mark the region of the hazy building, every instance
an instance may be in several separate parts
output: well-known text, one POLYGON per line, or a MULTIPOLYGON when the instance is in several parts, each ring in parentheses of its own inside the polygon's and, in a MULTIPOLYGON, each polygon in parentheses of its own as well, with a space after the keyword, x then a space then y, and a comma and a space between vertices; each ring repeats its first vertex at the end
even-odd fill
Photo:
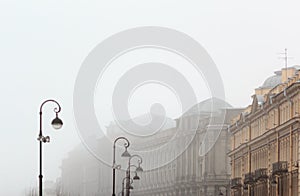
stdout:
MULTIPOLYGON (((195 124, 197 125, 195 135, 186 149, 178 157, 168 164, 153 170, 145 172, 141 175, 141 180, 137 183, 136 188, 131 195, 175 195, 180 196, 185 195, 200 196, 213 196, 218 195, 221 191, 225 194, 227 188, 229 192, 229 184, 230 170, 229 161, 227 154, 229 151, 229 140, 228 127, 231 117, 242 111, 238 109, 231 109, 230 105, 219 99, 214 98, 202 102, 195 106, 185 113, 177 124, 175 128, 167 129, 157 136, 157 138, 147 142, 150 146, 144 146, 144 149, 151 148, 156 145, 169 142, 173 132, 177 129, 181 130, 180 134, 175 138, 169 148, 169 151, 160 153, 152 157, 154 163, 162 159, 169 154, 173 154, 182 147, 185 147, 185 143, 190 140, 189 131, 194 128, 195 124)), ((137 144, 142 148, 144 144, 137 144)))
POLYGON ((296 196, 300 194, 299 186, 300 182, 298 179, 299 167, 299 123, 300 97, 299 66, 294 66, 277 72, 265 81, 261 87, 255 89, 255 93, 252 97, 253 99, 252 104, 233 120, 230 127, 231 137, 231 150, 230 154, 232 170, 231 175, 231 195, 238 196, 254 195, 257 196, 275 195, 286 196, 296 196))
MULTIPOLYGON (((227 155, 230 149, 230 137, 228 130, 231 118, 241 112, 241 109, 233 109, 228 103, 216 98, 211 98, 196 105, 186 112, 178 120, 167 119, 162 131, 151 137, 146 137, 142 139, 137 139, 128 135, 131 145, 129 149, 150 152, 154 149, 167 144, 167 148, 142 155, 144 160, 142 166, 147 169, 139 175, 141 179, 133 183, 134 188, 131 192, 131 195, 157 196, 165 195, 184 196, 182 195, 201 196, 213 196, 218 195, 221 190, 225 196, 225 191, 230 192, 229 179, 230 181, 230 170, 229 159, 227 155), (167 159, 172 161, 164 163, 167 159)), ((111 194, 112 168, 93 158, 82 146, 72 151, 62 164, 62 192, 66 195, 79 195, 84 196, 101 195, 106 196, 111 194)), ((108 127, 108 137, 115 138, 121 135, 118 126, 113 124, 108 127)), ((124 171, 118 170, 117 175, 117 193, 122 190, 121 183, 122 179, 125 175, 124 171)), ((107 153, 111 155, 111 144, 108 144, 107 153)), ((99 143, 103 142, 100 137, 99 143)))
MULTIPOLYGON (((103 164, 99 161, 91 154, 87 150, 82 144, 80 144, 70 152, 67 157, 62 161, 61 170, 61 192, 63 196, 92 196, 99 195, 99 191, 101 186, 102 177, 104 177, 101 172, 101 168, 104 168, 103 164)), ((109 168, 106 169, 109 170, 109 168)))

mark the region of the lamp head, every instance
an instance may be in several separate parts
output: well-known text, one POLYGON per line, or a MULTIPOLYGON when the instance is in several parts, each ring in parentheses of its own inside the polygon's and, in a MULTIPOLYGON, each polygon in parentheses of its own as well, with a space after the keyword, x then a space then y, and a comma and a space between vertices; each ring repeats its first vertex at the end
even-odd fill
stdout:
POLYGON ((132 185, 131 186, 130 184, 129 189, 134 189, 132 185))
POLYGON ((135 175, 133 178, 133 180, 140 180, 140 178, 137 174, 136 172, 135 175))
POLYGON ((130 153, 127 151, 127 147, 125 147, 125 151, 123 152, 121 156, 124 157, 131 157, 130 153))
POLYGON ((136 167, 136 172, 143 172, 143 168, 139 165, 141 164, 139 162, 137 169, 136 167))
POLYGON ((53 119, 51 123, 54 129, 60 129, 62 127, 63 123, 61 119, 60 118, 59 119, 57 115, 56 118, 53 119))

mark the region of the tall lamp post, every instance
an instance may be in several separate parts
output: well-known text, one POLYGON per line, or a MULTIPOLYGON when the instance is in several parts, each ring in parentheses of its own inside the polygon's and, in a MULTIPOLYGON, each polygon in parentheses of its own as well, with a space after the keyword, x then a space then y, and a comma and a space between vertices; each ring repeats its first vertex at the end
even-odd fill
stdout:
POLYGON ((115 196, 115 171, 118 166, 117 167, 116 162, 115 158, 116 159, 115 155, 116 147, 116 142, 119 140, 124 140, 125 142, 124 144, 125 150, 122 154, 121 156, 124 157, 128 157, 132 156, 128 153, 127 149, 130 145, 130 143, 128 139, 124 137, 120 137, 116 138, 113 144, 113 163, 112 167, 113 171, 113 188, 112 192, 113 190, 112 196, 115 196))
POLYGON ((51 102, 55 103, 58 107, 55 107, 54 110, 56 116, 52 121, 51 123, 54 129, 59 129, 61 128, 63 124, 62 120, 58 118, 58 114, 61 110, 61 107, 57 101, 50 99, 45 101, 41 104, 39 113, 40 121, 39 133, 38 138, 40 150, 39 154, 40 158, 39 163, 40 167, 39 174, 39 196, 42 196, 43 191, 42 186, 42 181, 43 177, 42 172, 42 143, 46 143, 50 142, 50 137, 48 136, 43 136, 42 131, 42 111, 43 107, 46 103, 51 102))
MULTIPOLYGON (((128 163, 128 167, 126 173, 127 180, 128 179, 130 179, 130 167, 134 166, 132 165, 131 164, 131 159, 135 157, 139 158, 138 159, 138 166, 136 166, 136 168, 135 172, 143 172, 143 170, 141 166, 140 165, 142 164, 142 160, 143 161, 141 156, 137 155, 132 155, 129 159, 128 163)), ((127 189, 126 192, 127 194, 125 195, 129 196, 130 194, 130 189, 127 189)), ((128 180, 127 185, 129 182, 128 180)))

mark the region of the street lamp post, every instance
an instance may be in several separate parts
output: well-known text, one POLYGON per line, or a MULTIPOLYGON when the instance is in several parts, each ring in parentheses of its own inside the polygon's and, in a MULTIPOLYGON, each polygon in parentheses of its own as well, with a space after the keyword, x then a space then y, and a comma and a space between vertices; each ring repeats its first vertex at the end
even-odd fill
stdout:
MULTIPOLYGON (((135 157, 139 158, 138 159, 138 166, 135 166, 136 167, 136 171, 134 172, 142 172, 143 170, 141 166, 140 166, 142 163, 142 157, 138 155, 132 155, 129 159, 128 163, 128 167, 126 173, 126 174, 127 179, 130 179, 130 167, 134 166, 132 164, 131 166, 131 159, 135 157)), ((127 189, 126 191, 126 195, 129 196, 130 194, 130 189, 127 189)), ((127 183, 129 183, 128 181, 127 183)))
POLYGON ((112 167, 113 171, 113 191, 112 196, 115 196, 115 171, 118 166, 116 164, 115 156, 116 146, 116 142, 119 140, 125 140, 124 147, 125 147, 125 151, 123 152, 121 156, 124 157, 128 157, 132 156, 128 153, 127 148, 129 147, 130 143, 128 139, 124 137, 119 137, 117 138, 116 138, 113 144, 113 163, 112 167))
POLYGON ((46 103, 51 102, 55 103, 58 107, 59 108, 55 107, 54 110, 56 116, 52 121, 51 123, 54 129, 59 129, 61 128, 63 124, 62 120, 58 118, 58 114, 61 110, 61 107, 57 101, 50 99, 45 101, 41 104, 39 113, 40 121, 40 128, 38 137, 40 150, 39 155, 40 156, 39 163, 40 167, 39 174, 39 196, 42 196, 43 191, 42 188, 42 177, 43 179, 42 170, 42 143, 46 143, 50 142, 50 137, 48 136, 43 136, 42 131, 42 111, 43 107, 46 103))

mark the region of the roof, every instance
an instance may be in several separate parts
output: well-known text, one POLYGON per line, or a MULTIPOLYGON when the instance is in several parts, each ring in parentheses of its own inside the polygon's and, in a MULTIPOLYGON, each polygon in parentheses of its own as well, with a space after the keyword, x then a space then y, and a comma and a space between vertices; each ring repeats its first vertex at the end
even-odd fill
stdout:
POLYGON ((217 112, 222 109, 231 108, 233 107, 230 104, 223 100, 215 97, 213 97, 208 99, 207 99, 191 107, 188 111, 183 114, 183 116, 199 115, 202 113, 212 113, 217 112))
POLYGON ((262 88, 272 88, 280 84, 281 84, 281 72, 275 72, 276 75, 271 76, 266 79, 261 87, 262 88))
MULTIPOLYGON (((265 80, 263 84, 260 88, 273 88, 278 85, 282 83, 282 79, 281 81, 282 75, 282 71, 274 71, 275 75, 269 77, 265 80)), ((294 70, 299 71, 300 69, 300 65, 296 65, 286 68, 289 69, 296 69, 294 70)))

